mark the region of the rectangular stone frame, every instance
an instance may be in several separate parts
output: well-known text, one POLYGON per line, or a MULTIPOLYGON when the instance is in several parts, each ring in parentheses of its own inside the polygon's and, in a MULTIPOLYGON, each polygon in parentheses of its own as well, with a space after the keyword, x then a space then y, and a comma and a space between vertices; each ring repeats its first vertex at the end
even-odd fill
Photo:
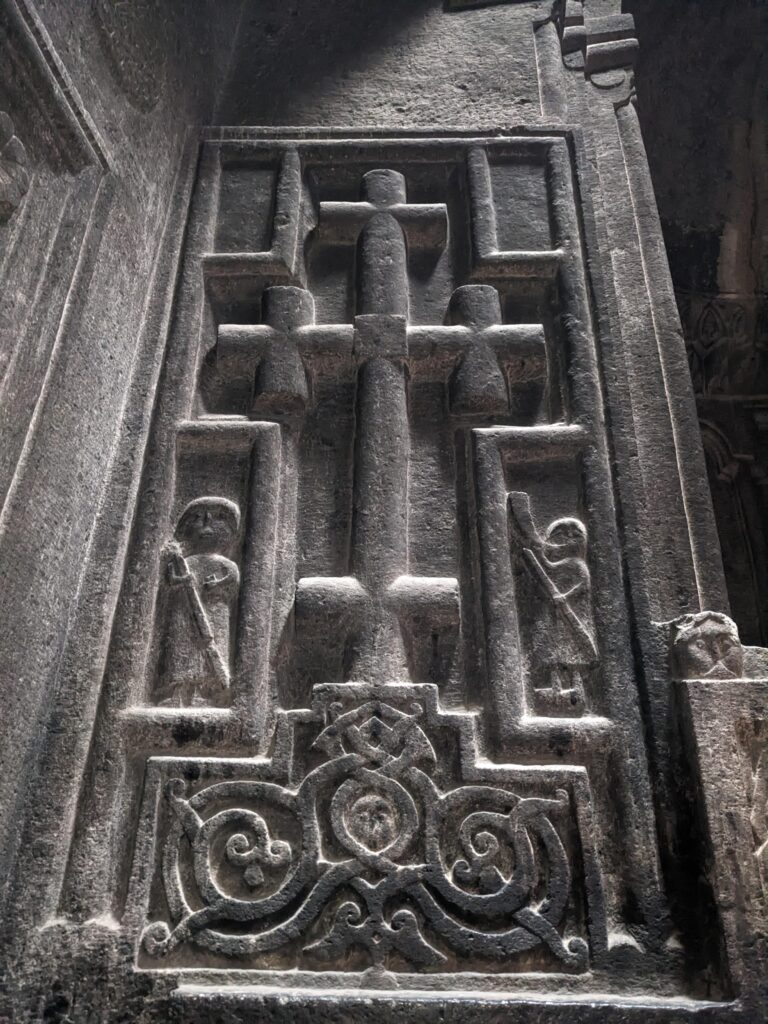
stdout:
MULTIPOLYGON (((589 306, 585 280, 580 277, 578 266, 581 255, 580 244, 568 254, 564 284, 582 316, 568 325, 574 363, 582 370, 574 380, 574 406, 581 425, 574 427, 563 427, 570 444, 577 437, 579 448, 593 423, 602 423, 602 410, 595 390, 598 374, 594 341, 591 334, 589 306)), ((189 285, 182 288, 183 299, 176 331, 188 330, 189 346, 174 354, 176 370, 172 364, 166 367, 166 380, 173 380, 176 397, 170 408, 161 406, 161 412, 156 429, 160 431, 160 445, 167 445, 168 440, 163 441, 162 435, 169 439, 174 429, 173 422, 178 414, 189 416, 194 404, 190 366, 196 363, 189 358, 197 341, 195 334, 189 327, 196 322, 202 323, 201 334, 207 329, 208 317, 199 283, 188 259, 185 274, 189 275, 189 285)), ((590 510, 599 529, 602 523, 607 534, 611 534, 607 524, 613 521, 613 511, 605 519, 599 513, 612 505, 612 495, 609 481, 607 453, 598 432, 597 443, 585 446, 582 460, 586 492, 590 494, 593 505, 590 510)), ((484 238, 481 228, 474 233, 481 258, 481 272, 492 279, 496 274, 529 276, 537 273, 539 268, 531 264, 543 262, 547 274, 551 273, 552 259, 520 261, 505 259, 505 254, 496 250, 492 238, 484 238)), ((202 161, 208 165, 208 180, 211 189, 201 199, 203 214, 191 231, 191 253, 208 254, 215 212, 213 204, 216 176, 214 167, 217 157, 211 144, 204 144, 202 161)), ((558 182, 571 182, 571 161, 577 148, 573 146, 571 132, 564 133, 550 132, 528 134, 532 146, 550 147, 553 172, 558 182)), ((478 472, 477 493, 481 515, 496 523, 490 528, 499 531, 499 478, 486 466, 486 470, 478 472)), ((552 197, 556 217, 573 245, 580 236, 577 211, 586 201, 580 196, 571 210, 571 194, 556 187, 552 197)), ((507 742, 524 740, 525 730, 534 724, 525 721, 525 715, 502 715, 502 735, 506 735, 507 742)), ((282 142, 292 139, 310 149, 313 143, 310 132, 306 133, 309 138, 296 139, 295 133, 278 131, 256 144, 266 149, 283 149, 282 142)), ((608 536, 602 549, 611 560, 611 564, 603 569, 605 573, 620 572, 615 538, 608 536)), ((480 430, 474 434, 476 451, 484 450, 482 457, 478 455, 478 464, 489 459, 488 450, 491 446, 488 437, 494 433, 492 429, 485 434, 480 430)), ((209 282, 219 276, 216 269, 220 264, 217 253, 203 256, 206 278, 209 282)), ((403 139, 402 133, 391 137, 368 137, 365 141, 372 146, 388 141, 401 140, 404 146, 421 144, 418 139, 403 139)), ((129 901, 131 907, 141 906, 141 877, 132 883, 129 901), (134 903, 134 894, 138 894, 138 903, 134 903)), ((285 281, 284 270, 278 267, 266 271, 266 280, 285 281)), ((473 137, 458 134, 445 141, 451 146, 468 144, 473 137)), ((569 742, 575 742, 575 748, 590 747, 590 740, 582 744, 578 727, 573 729, 569 742)), ((147 849, 149 831, 145 824, 135 850, 147 849)), ((644 833, 649 849, 654 848, 655 839, 652 827, 644 833)), ((504 146, 505 140, 476 139, 491 145, 504 146)), ((338 137, 338 144, 343 145, 356 134, 344 132, 344 138, 338 137)), ((623 656, 628 657, 629 647, 627 643, 618 643, 623 656)), ((510 688, 510 680, 497 677, 498 686, 510 688)), ((189 755, 195 756, 196 741, 188 749, 189 755)), ((642 786, 650 799, 647 777, 642 786)), ((508 428, 507 437, 514 438, 515 428, 508 428)), ((156 529, 157 518, 151 517, 146 522, 155 524, 151 529, 156 529)), ((439 139, 430 139, 428 144, 440 146, 439 139)), ((155 797, 149 796, 149 807, 155 807, 155 797)), ((633 702, 632 716, 638 714, 637 705, 633 702)), ((138 913, 131 909, 132 920, 137 921, 138 913)), ((250 749, 255 737, 251 736, 247 745, 250 749)), ((248 276, 253 268, 244 269, 244 276, 248 276)), ((511 689, 520 688, 519 682, 511 684, 511 689)), ((616 696, 622 685, 616 681, 616 696)), ((252 133, 244 131, 243 135, 247 140, 252 133)), ((158 483, 162 482, 165 474, 161 471, 158 483)), ((632 679, 631 670, 623 679, 632 679)), ((159 521, 167 520, 167 510, 159 521)), ((161 487, 153 489, 153 494, 162 491, 161 487)), ((265 693, 261 699, 266 702, 268 698, 265 693)), ((155 579, 150 572, 146 579, 155 579)), ((254 725, 264 724, 263 718, 254 725)), ((482 178, 482 166, 477 175, 482 178)), ((558 428, 548 428, 554 431, 556 437, 558 428)), ((100 886, 97 879, 96 893, 100 886)), ((503 706, 503 698, 497 698, 503 706)), ((274 466, 274 454, 271 459, 274 466)))

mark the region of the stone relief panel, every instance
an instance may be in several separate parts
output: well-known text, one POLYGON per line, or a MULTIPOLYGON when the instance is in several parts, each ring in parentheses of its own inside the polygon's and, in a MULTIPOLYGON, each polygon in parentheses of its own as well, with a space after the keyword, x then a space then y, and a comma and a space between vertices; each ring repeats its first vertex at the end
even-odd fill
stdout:
MULTIPOLYGON (((105 821, 105 828, 78 827, 63 892, 61 913, 85 920, 109 907, 135 930, 140 970, 240 968, 277 984, 325 984, 340 971, 378 985, 419 974, 419 984, 503 988, 528 970, 612 984, 613 971, 644 971, 644 950, 664 948, 665 916, 634 668, 631 657, 570 144, 567 136, 375 138, 261 136, 245 130, 205 141, 157 414, 80 818, 105 821)), ((674 958, 661 985, 676 991, 674 958)))
POLYGON ((491 770, 464 786, 441 761, 440 749, 451 733, 466 757, 472 745, 469 716, 454 716, 451 727, 439 710, 436 687, 353 685, 316 688, 311 712, 284 713, 278 726, 278 747, 270 769, 236 781, 225 781, 221 763, 207 762, 190 785, 184 764, 157 765, 152 778, 163 794, 163 855, 155 885, 168 907, 168 916, 148 923, 141 938, 140 964, 185 963, 193 947, 225 964, 230 957, 257 967, 301 967, 317 970, 340 963, 349 971, 517 971, 516 959, 578 972, 588 964, 588 915, 579 897, 581 864, 589 874, 595 942, 603 944, 600 886, 589 835, 590 795, 582 770, 552 770, 545 787, 532 787, 526 771, 491 770), (279 777, 296 779, 293 786, 275 783, 279 777))
POLYGON ((765 646, 768 641, 768 600, 761 597, 768 592, 768 537, 763 537, 762 525, 768 514, 768 451, 763 459, 760 433, 761 401, 756 402, 751 409, 745 404, 700 397, 698 403, 701 430, 709 481, 715 512, 731 612, 746 643, 765 646))
POLYGON ((768 644, 768 608, 766 604, 766 560, 763 524, 766 516, 768 468, 761 432, 765 417, 765 395, 768 388, 768 326, 765 315, 765 296, 760 294, 724 294, 677 291, 677 297, 699 417, 731 611, 745 639, 754 644, 768 644))
POLYGON ((263 501, 255 492, 267 483, 279 465, 269 424, 232 423, 222 432, 212 420, 184 421, 175 438, 175 492, 173 505, 168 509, 167 542, 161 547, 156 561, 157 587, 153 598, 154 640, 145 668, 147 704, 162 708, 227 708, 234 702, 252 700, 259 657, 251 640, 255 602, 258 606, 260 589, 272 586, 267 551, 274 540, 263 501))
POLYGON ((561 516, 552 520, 541 535, 533 519, 529 493, 512 491, 509 495, 510 529, 512 553, 516 566, 521 608, 526 610, 527 645, 530 650, 529 661, 535 672, 534 697, 543 709, 549 707, 560 713, 576 712, 584 709, 586 703, 587 679, 599 660, 595 641, 590 574, 586 559, 588 539, 585 524, 574 516, 561 516))
POLYGON ((765 297, 756 294, 724 295, 678 292, 677 299, 687 347, 692 380, 696 393, 700 395, 763 395, 768 388, 768 327, 764 316, 765 297))

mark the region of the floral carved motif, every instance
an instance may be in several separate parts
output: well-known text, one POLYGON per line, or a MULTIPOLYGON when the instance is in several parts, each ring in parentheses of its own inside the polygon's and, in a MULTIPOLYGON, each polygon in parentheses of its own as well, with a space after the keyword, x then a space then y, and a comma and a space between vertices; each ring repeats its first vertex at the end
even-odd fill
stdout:
POLYGON ((350 709, 329 700, 311 748, 316 764, 294 788, 263 780, 222 781, 196 790, 176 774, 164 783, 165 804, 172 809, 162 851, 162 883, 170 920, 155 920, 145 928, 141 940, 144 953, 159 958, 189 944, 225 957, 261 956, 290 947, 301 964, 315 970, 346 963, 351 952, 375 968, 408 970, 446 967, 452 955, 498 962, 539 946, 572 971, 587 967, 588 947, 584 938, 564 935, 567 906, 572 899, 572 864, 561 831, 573 812, 567 790, 555 789, 551 797, 522 796, 503 786, 476 784, 444 789, 434 781, 446 771, 425 726, 425 707, 415 699, 402 708, 370 694, 350 709))
POLYGON ((695 393, 707 396, 725 394, 757 395, 765 392, 768 369, 766 350, 768 327, 765 314, 763 297, 753 294, 731 295, 717 295, 679 292, 677 298, 685 339, 691 375, 695 393))

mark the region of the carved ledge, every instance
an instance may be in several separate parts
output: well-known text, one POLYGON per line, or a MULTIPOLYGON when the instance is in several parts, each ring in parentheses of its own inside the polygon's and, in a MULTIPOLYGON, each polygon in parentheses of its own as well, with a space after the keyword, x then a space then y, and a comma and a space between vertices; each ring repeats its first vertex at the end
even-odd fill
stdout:
POLYGON ((275 285, 302 285, 297 266, 299 251, 299 237, 302 183, 300 157, 295 149, 287 149, 281 161, 275 188, 275 207, 272 221, 271 242, 269 250, 238 252, 213 252, 202 254, 203 271, 209 293, 220 299, 230 297, 233 281, 241 282, 245 287, 256 287, 265 280, 275 285))

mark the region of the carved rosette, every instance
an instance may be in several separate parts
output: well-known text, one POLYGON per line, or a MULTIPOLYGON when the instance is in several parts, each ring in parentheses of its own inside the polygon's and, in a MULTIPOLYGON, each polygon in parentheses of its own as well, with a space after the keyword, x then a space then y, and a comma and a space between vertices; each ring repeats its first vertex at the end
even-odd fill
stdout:
POLYGON ((580 936, 565 937, 563 928, 572 887, 572 868, 560 828, 572 813, 568 792, 556 789, 552 798, 522 797, 503 787, 467 784, 443 792, 432 777, 441 773, 435 748, 423 726, 424 707, 415 700, 404 710, 378 699, 368 699, 346 711, 331 702, 311 749, 321 760, 294 789, 265 781, 222 781, 194 791, 178 776, 164 783, 165 804, 172 812, 161 855, 162 886, 168 914, 146 926, 141 939, 143 953, 157 959, 189 944, 223 958, 260 957, 275 950, 294 955, 298 964, 316 970, 356 962, 379 968, 408 970, 445 969, 456 954, 476 962, 507 960, 515 955, 541 946, 570 971, 587 969, 588 945, 580 936))

